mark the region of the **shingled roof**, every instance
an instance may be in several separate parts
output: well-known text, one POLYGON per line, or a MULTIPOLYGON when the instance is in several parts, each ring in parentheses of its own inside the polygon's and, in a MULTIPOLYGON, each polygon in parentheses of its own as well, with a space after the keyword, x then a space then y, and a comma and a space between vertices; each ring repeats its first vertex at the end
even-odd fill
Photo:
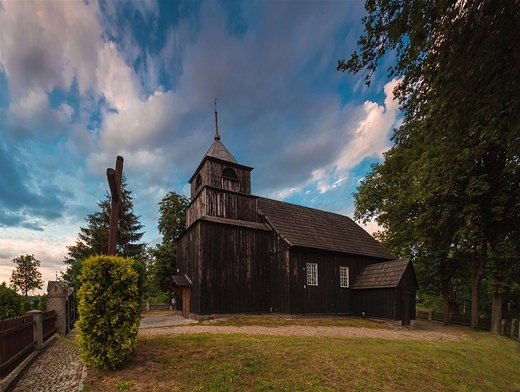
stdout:
POLYGON ((273 228, 289 245, 360 255, 376 257, 391 260, 396 258, 389 252, 376 240, 361 227, 348 217, 333 213, 264 198, 258 198, 258 213, 265 216, 266 220, 273 228))
POLYGON ((208 156, 211 157, 219 159, 225 161, 235 163, 237 163, 237 161, 233 156, 221 142, 219 136, 218 140, 217 137, 214 142, 211 146, 207 152, 204 157, 208 156))
POLYGON ((363 289, 386 288, 394 288, 398 286, 403 276, 410 261, 410 259, 401 259, 397 260, 374 264, 366 266, 365 268, 357 278, 352 287, 352 289, 363 289))

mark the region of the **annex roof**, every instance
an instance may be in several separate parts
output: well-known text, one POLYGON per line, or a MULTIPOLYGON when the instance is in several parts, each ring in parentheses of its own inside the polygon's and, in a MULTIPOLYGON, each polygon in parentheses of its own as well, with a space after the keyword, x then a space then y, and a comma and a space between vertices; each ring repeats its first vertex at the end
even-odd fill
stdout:
POLYGON ((172 285, 172 284, 179 287, 190 287, 193 285, 192 284, 188 279, 186 275, 172 275, 170 284, 172 285))
POLYGON ((367 232, 352 220, 346 216, 302 206, 264 198, 258 198, 258 213, 264 215, 268 223, 289 245, 360 255, 370 256, 390 260, 396 258, 367 232))
POLYGON ((353 284, 351 289, 363 289, 386 288, 394 288, 398 286, 410 262, 410 259, 402 259, 391 261, 368 265, 366 266, 353 284))

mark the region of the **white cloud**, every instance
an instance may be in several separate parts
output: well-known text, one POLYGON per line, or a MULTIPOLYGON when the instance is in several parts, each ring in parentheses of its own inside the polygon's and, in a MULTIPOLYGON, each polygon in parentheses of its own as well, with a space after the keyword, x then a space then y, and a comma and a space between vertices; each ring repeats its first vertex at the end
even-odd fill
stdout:
POLYGON ((98 7, 96 2, 68 1, 2 1, 3 10, 0 14, 0 62, 2 63, 9 80, 10 92, 14 101, 23 96, 28 89, 39 89, 47 91, 56 86, 66 89, 71 85, 73 77, 77 77, 81 94, 93 85, 98 49, 102 44, 100 28, 96 18, 98 7))
POLYGON ((357 165, 364 157, 382 157, 382 154, 390 147, 389 134, 397 124, 399 109, 398 102, 393 99, 393 91, 398 82, 397 80, 393 80, 385 85, 384 90, 386 96, 383 104, 385 105, 381 106, 374 102, 366 101, 363 106, 365 117, 359 122, 357 127, 353 133, 352 138, 347 145, 345 145, 337 161, 336 165, 339 172, 350 169, 357 165))
MULTIPOLYGON (((326 162, 325 166, 314 168, 307 177, 303 178, 297 186, 293 186, 277 191, 276 194, 283 198, 302 191, 306 187, 313 186, 321 193, 325 193, 331 190, 344 185, 350 176, 348 172, 366 158, 382 158, 382 154, 390 147, 389 134, 399 123, 399 110, 398 103, 393 98, 393 89, 399 81, 393 80, 384 87, 385 97, 384 104, 379 106, 376 102, 366 101, 361 108, 357 110, 359 118, 357 122, 352 122, 349 117, 353 112, 347 107, 337 110, 319 110, 320 117, 316 118, 315 124, 320 124, 322 132, 319 137, 307 139, 316 148, 322 143, 328 146, 326 150, 330 152, 335 151, 324 139, 339 144, 338 153, 326 162), (335 132, 334 129, 339 129, 339 133, 335 132)), ((307 156, 300 148, 297 155, 307 156)))

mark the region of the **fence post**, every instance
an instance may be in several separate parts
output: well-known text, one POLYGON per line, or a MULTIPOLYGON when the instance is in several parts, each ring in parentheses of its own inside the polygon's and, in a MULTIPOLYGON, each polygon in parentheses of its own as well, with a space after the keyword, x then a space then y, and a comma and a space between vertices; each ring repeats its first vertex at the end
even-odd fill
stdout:
POLYGON ((41 350, 41 349, 43 345, 43 332, 42 315, 42 311, 38 310, 32 310, 27 313, 28 314, 32 314, 34 323, 35 323, 33 328, 34 334, 35 346, 35 350, 37 351, 41 350))
POLYGON ((149 311, 150 311, 150 302, 146 302, 146 310, 149 311))
POLYGON ((500 334, 501 336, 505 335, 506 328, 507 322, 507 320, 506 319, 502 319, 501 322, 500 334))
POLYGON ((428 314, 428 320, 431 321, 433 320, 433 311, 429 311, 428 314))

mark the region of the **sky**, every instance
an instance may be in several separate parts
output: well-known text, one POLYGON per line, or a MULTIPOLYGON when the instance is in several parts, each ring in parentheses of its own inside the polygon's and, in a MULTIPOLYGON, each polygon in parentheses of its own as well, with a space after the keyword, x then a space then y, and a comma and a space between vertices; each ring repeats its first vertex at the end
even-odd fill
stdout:
MULTIPOLYGON (((188 181, 212 143, 215 132, 214 103, 216 97, 220 140, 241 164, 252 167, 252 194, 353 216, 353 193, 374 162, 380 162, 390 143, 391 132, 400 122, 400 111, 391 91, 397 82, 386 77, 387 66, 373 76, 371 87, 365 86, 361 77, 336 71, 337 61, 351 55, 363 30, 364 1, 356 0, 149 1, 28 1, 0 0, 0 282, 9 282, 16 256, 32 254, 39 260, 45 285, 67 266, 63 263, 68 247, 76 242, 80 228, 86 226, 86 216, 100 210, 97 205, 109 189, 105 169, 115 167, 116 156, 123 156, 127 187, 134 195, 134 210, 144 227, 144 240, 150 247, 162 241, 157 229, 158 204, 170 190, 189 197, 188 181)), ((365 229, 374 232, 375 224, 365 229)))

